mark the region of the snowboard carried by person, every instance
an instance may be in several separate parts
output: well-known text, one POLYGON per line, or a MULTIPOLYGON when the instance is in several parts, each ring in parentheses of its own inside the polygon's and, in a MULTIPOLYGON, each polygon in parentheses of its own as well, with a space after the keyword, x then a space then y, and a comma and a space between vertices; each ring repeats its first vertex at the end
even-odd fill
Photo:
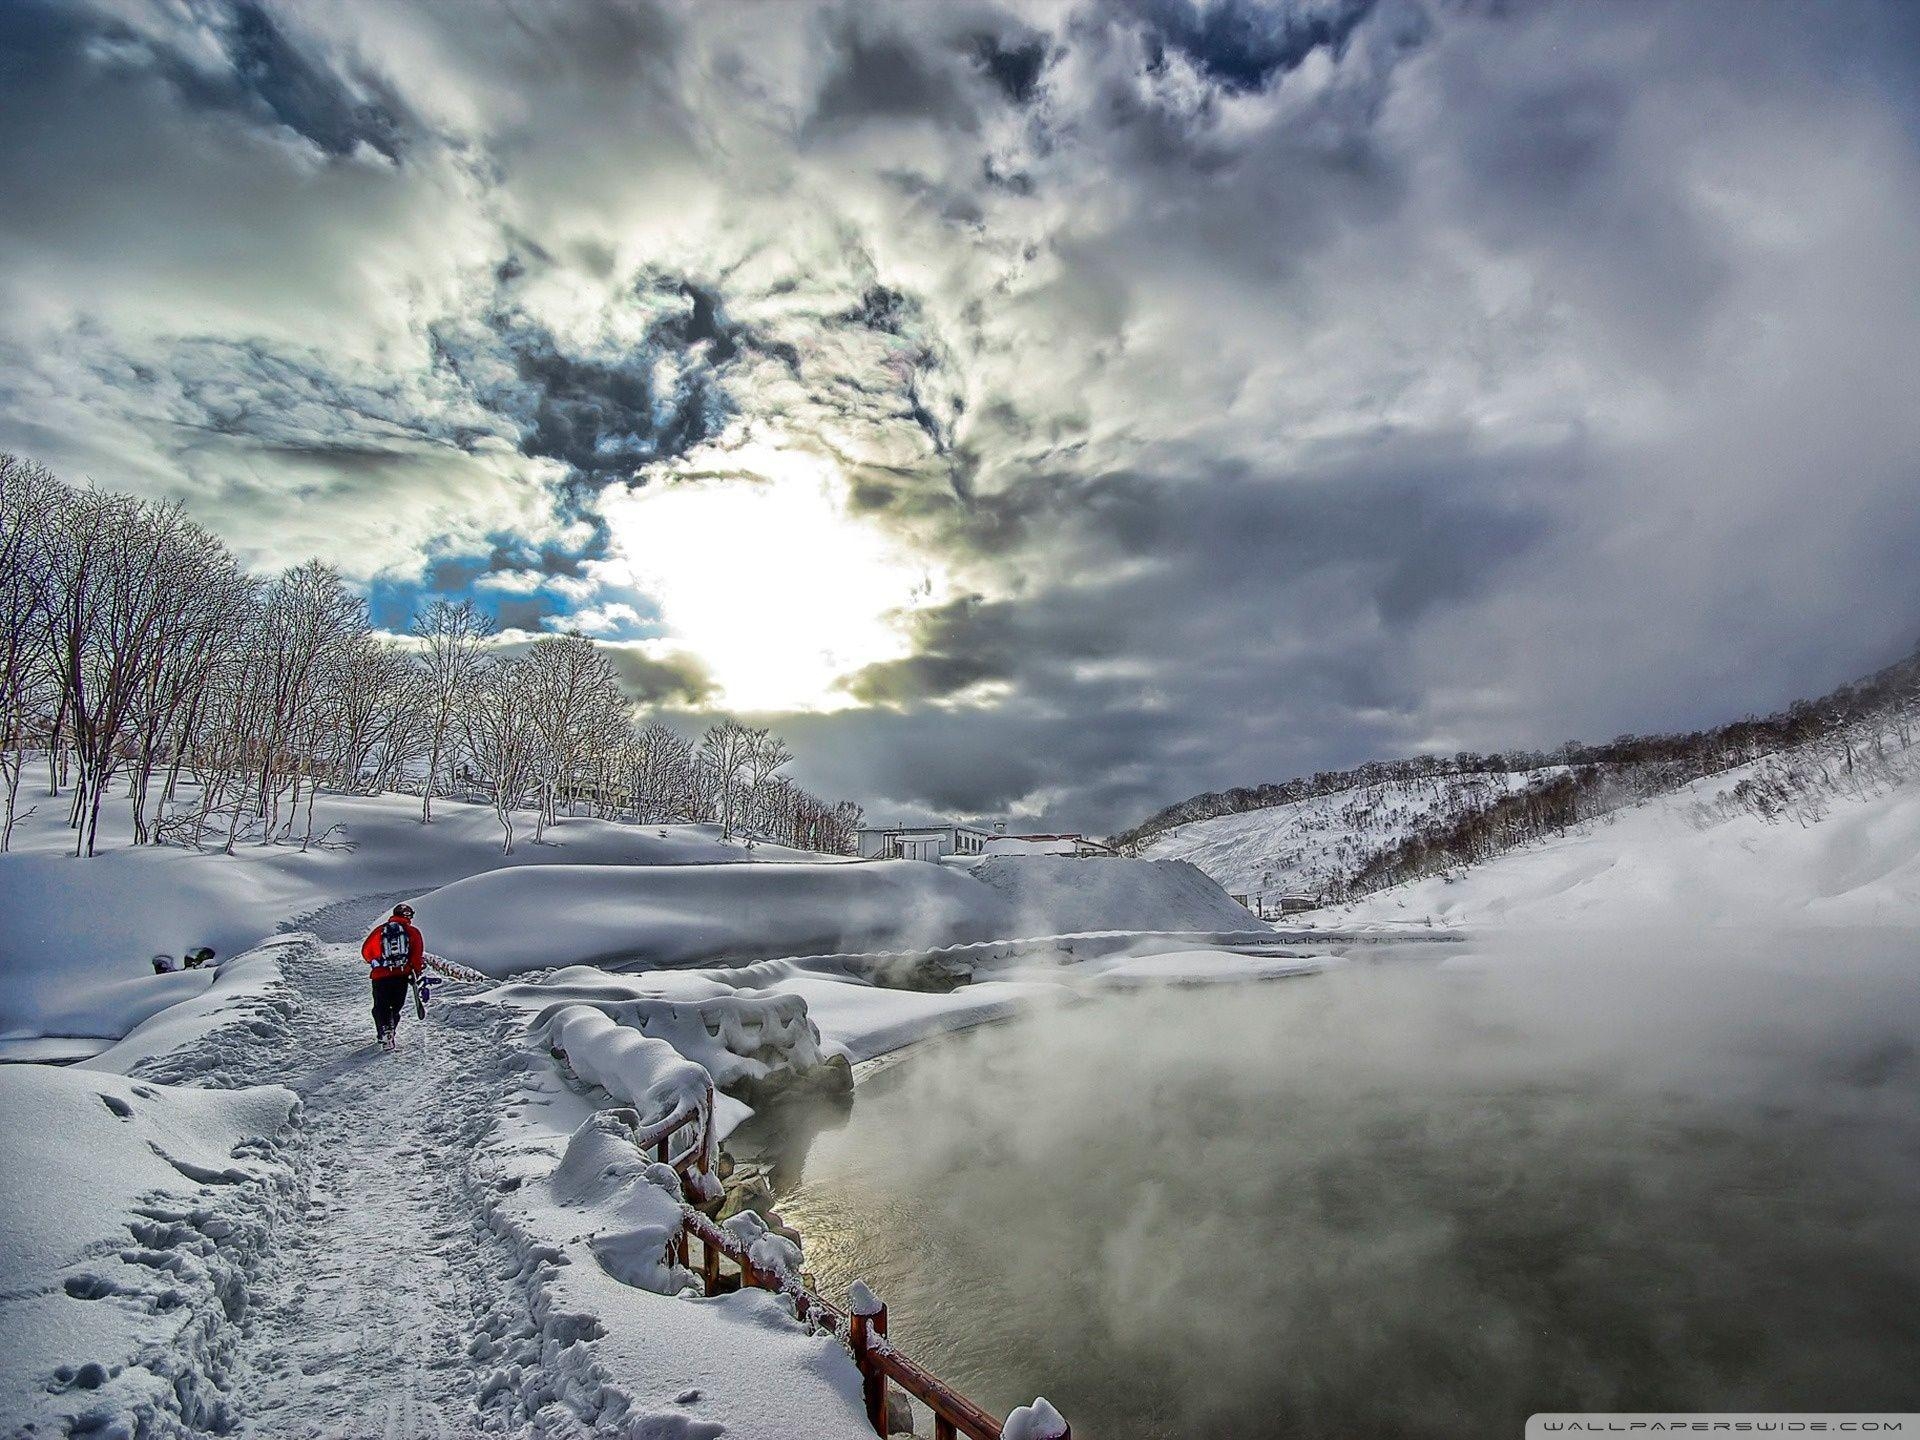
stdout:
MULTIPOLYGON (((419 980, 424 970, 424 940, 413 922, 414 909, 404 902, 395 906, 390 917, 375 925, 361 945, 362 958, 369 964, 373 1017, 379 1042, 387 1051, 395 1050, 401 1013, 410 988, 419 980)), ((419 991, 415 991, 417 1013, 424 1019, 424 1004, 419 991)))

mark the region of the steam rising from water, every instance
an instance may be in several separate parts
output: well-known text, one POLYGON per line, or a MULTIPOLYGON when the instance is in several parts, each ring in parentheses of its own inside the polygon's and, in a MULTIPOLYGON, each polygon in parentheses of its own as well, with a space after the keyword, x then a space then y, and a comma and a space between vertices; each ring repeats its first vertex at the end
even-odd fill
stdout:
POLYGON ((863 1275, 894 1308, 894 1334, 942 1373, 1002 1409, 1044 1391, 1093 1440, 1175 1435, 1516 1436, 1529 1412, 1564 1409, 1920 1409, 1920 959, 1912 936, 1809 935, 1736 940, 1669 936, 1530 943, 1468 964, 1378 962, 1268 987, 1132 995, 961 1038, 863 1087, 849 1127, 816 1143, 808 1184, 783 1207, 806 1233, 811 1264, 829 1290, 863 1275))

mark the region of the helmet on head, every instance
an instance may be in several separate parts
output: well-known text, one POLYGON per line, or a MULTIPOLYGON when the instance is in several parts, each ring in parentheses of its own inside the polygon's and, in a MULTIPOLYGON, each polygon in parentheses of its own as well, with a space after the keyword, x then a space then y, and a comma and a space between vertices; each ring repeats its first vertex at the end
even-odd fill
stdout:
POLYGON ((395 906, 392 913, 397 917, 408 919, 412 918, 415 913, 411 905, 403 902, 395 906))

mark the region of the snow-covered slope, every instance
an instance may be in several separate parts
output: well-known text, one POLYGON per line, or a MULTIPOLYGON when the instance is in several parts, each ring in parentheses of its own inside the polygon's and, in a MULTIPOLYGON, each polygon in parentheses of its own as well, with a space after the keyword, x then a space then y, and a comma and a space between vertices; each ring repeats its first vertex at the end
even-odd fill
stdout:
POLYGON ((153 975, 148 957, 207 943, 224 957, 244 951, 291 919, 360 900, 369 925, 393 897, 415 898, 430 950, 497 975, 567 963, 684 965, 843 950, 905 950, 970 941, 1104 929, 1216 932, 1256 928, 1257 922, 1191 867, 1112 859, 998 858, 963 867, 907 862, 862 863, 774 846, 724 843, 712 826, 639 827, 584 819, 563 820, 544 843, 501 854, 493 814, 483 807, 438 801, 433 825, 419 824, 417 799, 391 797, 322 799, 316 831, 339 827, 326 847, 242 845, 234 855, 123 845, 86 860, 72 858, 63 801, 45 805, 16 830, 16 849, 0 861, 0 1057, 40 1058, 41 1037, 67 1037, 60 1059, 97 1051, 157 1013, 206 991, 215 970, 153 975))
POLYGON ((1366 784, 1301 801, 1189 822, 1156 837, 1141 851, 1146 858, 1188 860, 1234 895, 1266 896, 1270 903, 1285 895, 1317 896, 1332 879, 1351 873, 1366 856, 1397 841, 1429 821, 1453 816, 1560 772, 1555 768, 1527 772, 1441 775, 1366 784))
POLYGON ((832 866, 790 865, 652 867, 572 866, 495 871, 448 886, 419 902, 418 919, 434 951, 498 977, 546 966, 584 964, 623 969, 726 963, 805 954, 926 949, 966 942, 1102 930, 1244 931, 1261 925, 1192 866, 1113 858, 993 857, 971 868, 902 860, 832 866))
POLYGON ((224 1322, 227 1306, 238 1313, 262 1264, 274 1220, 285 1217, 293 1175, 281 1151, 296 1096, 280 1086, 219 1090, 168 1086, 42 1065, 0 1067, 0 1333, 7 1337, 0 1369, 0 1413, 12 1434, 175 1434, 180 1420, 207 1434, 227 1429, 234 1330, 224 1322), (125 1428, 91 1428, 91 1417, 111 1417, 125 1428))
POLYGON ((1744 766, 1676 793, 1629 807, 1553 841, 1500 855, 1455 878, 1435 877, 1378 893, 1359 902, 1315 915, 1331 923, 1410 919, 1463 924, 1510 923, 1628 926, 1699 922, 1718 923, 1920 925, 1920 783, 1912 778, 1859 791, 1835 788, 1794 813, 1770 820, 1732 803, 1732 790, 1762 767, 1744 766))
POLYGON ((325 797, 317 804, 316 834, 338 827, 325 847, 241 845, 232 856, 164 847, 127 847, 127 803, 117 796, 103 817, 102 832, 114 845, 91 859, 74 859, 64 799, 42 799, 16 829, 13 849, 0 859, 0 1035, 121 1036, 148 1016, 205 988, 212 971, 152 975, 148 957, 210 944, 223 958, 246 949, 290 919, 352 897, 417 895, 482 871, 561 864, 615 866, 719 865, 761 860, 830 864, 838 858, 770 846, 722 842, 713 826, 638 827, 587 819, 564 819, 539 846, 522 841, 511 856, 501 854, 498 825, 487 807, 437 801, 432 825, 420 825, 418 799, 391 794, 383 797, 325 797))

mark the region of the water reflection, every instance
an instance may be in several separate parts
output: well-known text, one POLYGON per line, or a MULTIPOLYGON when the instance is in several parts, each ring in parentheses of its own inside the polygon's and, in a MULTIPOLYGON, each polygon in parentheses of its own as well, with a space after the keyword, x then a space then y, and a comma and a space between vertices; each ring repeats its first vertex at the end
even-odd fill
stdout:
POLYGON ((1920 1408, 1920 999, 1910 935, 1611 939, 1506 957, 1486 966, 1372 965, 1278 986, 1126 996, 956 1039, 862 1087, 848 1125, 818 1135, 803 1183, 781 1206, 808 1237, 809 1264, 830 1294, 860 1275, 893 1306, 895 1337, 979 1400, 1002 1409, 1044 1391, 1086 1436, 1516 1436, 1538 1409, 1920 1408))

